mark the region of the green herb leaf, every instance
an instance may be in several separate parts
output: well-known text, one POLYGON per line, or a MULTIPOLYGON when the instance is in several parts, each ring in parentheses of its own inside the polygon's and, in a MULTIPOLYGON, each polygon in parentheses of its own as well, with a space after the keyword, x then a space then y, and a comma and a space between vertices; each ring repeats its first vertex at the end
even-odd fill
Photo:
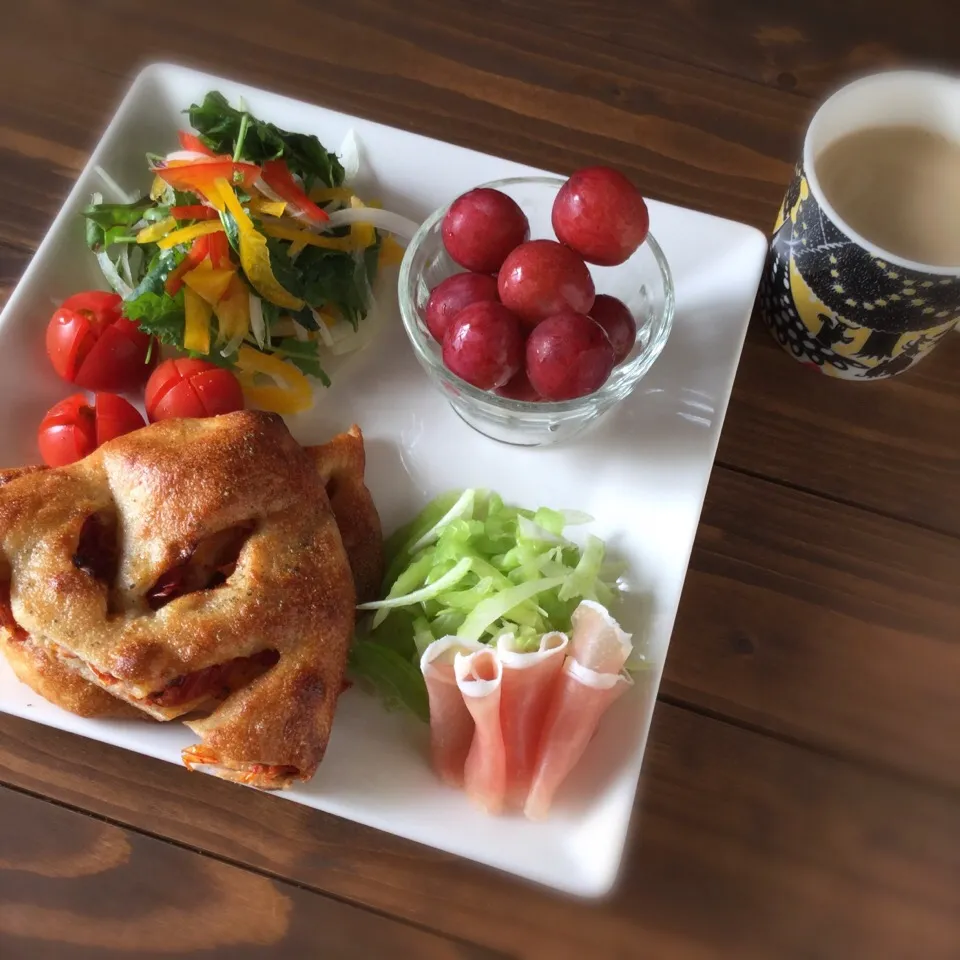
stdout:
POLYGON ((85 235, 87 244, 95 253, 114 242, 107 236, 112 230, 116 236, 129 233, 132 226, 144 217, 144 211, 154 205, 148 196, 129 204, 102 203, 89 205, 81 212, 86 221, 85 235))
POLYGON ((317 180, 328 186, 341 186, 345 171, 334 153, 327 152, 317 137, 285 131, 273 124, 264 122, 231 106, 223 95, 217 91, 210 91, 201 104, 192 104, 188 111, 190 122, 200 135, 202 141, 216 153, 234 155, 240 141, 242 158, 258 165, 275 158, 283 158, 292 172, 307 181, 317 180))
POLYGON ((287 359, 305 374, 319 379, 325 386, 329 387, 331 382, 322 367, 318 350, 319 346, 319 341, 300 341, 294 338, 284 338, 271 351, 287 359))
POLYGON ((424 722, 429 722, 429 705, 425 686, 419 668, 408 659, 389 647, 370 640, 361 640, 354 643, 349 654, 348 668, 351 675, 360 682, 372 686, 383 702, 390 709, 406 708, 424 722))
POLYGON ((165 281, 174 268, 182 261, 186 253, 185 247, 180 245, 167 250, 163 250, 151 244, 155 250, 147 261, 144 275, 140 282, 131 295, 129 299, 134 300, 149 292, 157 295, 163 294, 165 281))
POLYGON ((174 298, 163 292, 161 284, 161 292, 146 291, 124 303, 123 308, 124 315, 137 323, 142 331, 154 336, 162 343, 177 347, 182 347, 185 324, 184 298, 182 288, 174 298))

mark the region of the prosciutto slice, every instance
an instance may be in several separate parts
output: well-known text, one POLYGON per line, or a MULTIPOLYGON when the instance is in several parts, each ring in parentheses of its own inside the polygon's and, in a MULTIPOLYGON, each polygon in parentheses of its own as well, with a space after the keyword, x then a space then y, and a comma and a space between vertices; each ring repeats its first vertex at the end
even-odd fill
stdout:
POLYGON ((630 638, 601 605, 584 600, 573 614, 570 650, 549 705, 540 740, 532 783, 524 808, 525 815, 532 819, 542 819, 547 816, 555 794, 569 773, 580 759, 607 709, 633 682, 623 668, 632 648, 630 638))
POLYGON ((428 646, 422 655, 420 665, 428 693, 430 720, 431 752, 434 770, 445 783, 458 787, 463 786, 465 762, 474 736, 474 721, 459 689, 454 669, 454 661, 457 654, 471 653, 484 649, 482 644, 449 636, 435 641, 428 646))
POLYGON ((464 786, 469 797, 491 814, 501 813, 505 805, 506 785, 506 758, 500 718, 501 695, 503 668, 496 651, 489 647, 467 655, 458 652, 454 661, 454 670, 460 693, 475 725, 473 738, 464 768, 464 786))
POLYGON ((518 652, 516 639, 512 633, 502 635, 497 642, 497 651, 503 670, 501 693, 500 718, 505 754, 507 803, 521 808, 530 788, 538 747, 548 706, 566 657, 568 638, 561 632, 552 632, 542 636, 537 651, 518 652))

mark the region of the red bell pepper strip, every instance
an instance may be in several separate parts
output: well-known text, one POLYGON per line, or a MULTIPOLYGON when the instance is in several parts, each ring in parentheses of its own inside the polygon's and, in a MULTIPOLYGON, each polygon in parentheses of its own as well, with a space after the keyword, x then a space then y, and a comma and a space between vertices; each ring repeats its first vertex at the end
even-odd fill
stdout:
POLYGON ((266 162, 263 167, 262 176, 265 183, 279 196, 285 201, 293 205, 311 220, 317 223, 322 223, 329 220, 328 214, 320 207, 311 200, 295 181, 286 164, 282 159, 275 159, 266 162))
POLYGON ((178 134, 179 141, 182 149, 202 153, 208 156, 213 157, 217 155, 200 140, 200 138, 192 133, 180 130, 178 134))
POLYGON ((213 159, 191 163, 177 164, 172 163, 154 168, 155 173, 174 188, 186 191, 198 192, 206 196, 215 191, 214 182, 218 179, 224 179, 233 186, 248 192, 261 173, 259 166, 242 162, 235 163, 228 159, 218 160, 213 159))
POLYGON ((198 204, 192 205, 174 206, 170 208, 170 215, 177 220, 214 220, 219 218, 219 214, 216 209, 198 204))
POLYGON ((164 284, 165 290, 170 296, 176 296, 183 284, 183 276, 202 262, 209 254, 209 243, 211 235, 206 235, 196 239, 188 251, 184 259, 168 275, 164 284))
POLYGON ((219 269, 230 264, 230 249, 227 237, 224 232, 207 235, 207 253, 215 269, 219 269))

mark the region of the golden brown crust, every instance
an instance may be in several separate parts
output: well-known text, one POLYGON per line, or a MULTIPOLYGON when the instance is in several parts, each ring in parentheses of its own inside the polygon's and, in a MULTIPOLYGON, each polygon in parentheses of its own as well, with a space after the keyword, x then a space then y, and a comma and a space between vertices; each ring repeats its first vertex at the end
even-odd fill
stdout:
POLYGON ((91 683, 50 655, 48 651, 33 644, 30 639, 14 639, 10 631, 0 627, 0 648, 17 677, 42 697, 79 716, 88 717, 135 719, 150 719, 147 714, 114 697, 99 687, 91 683))
POLYGON ((354 424, 347 432, 337 435, 326 444, 307 448, 314 460, 328 495, 354 576, 358 603, 376 599, 380 594, 384 569, 382 529, 379 516, 364 479, 366 459, 362 434, 359 427, 354 424))
POLYGON ((204 420, 165 421, 107 443, 77 465, 34 473, 0 489, 0 550, 11 567, 11 608, 16 621, 42 649, 53 645, 80 660, 92 681, 164 720, 177 711, 157 710, 142 699, 187 674, 268 649, 279 651, 280 661, 246 688, 229 696, 209 717, 192 725, 224 761, 296 766, 302 779, 312 776, 326 746, 353 628, 355 587, 342 542, 314 459, 293 440, 279 416, 246 411, 204 420), (241 549, 234 571, 221 587, 177 596, 159 609, 151 610, 151 589, 166 573, 184 563, 205 538, 253 520, 256 526, 241 549), (119 543, 118 575, 114 584, 101 582, 73 561, 85 520, 96 514, 116 514, 119 543))

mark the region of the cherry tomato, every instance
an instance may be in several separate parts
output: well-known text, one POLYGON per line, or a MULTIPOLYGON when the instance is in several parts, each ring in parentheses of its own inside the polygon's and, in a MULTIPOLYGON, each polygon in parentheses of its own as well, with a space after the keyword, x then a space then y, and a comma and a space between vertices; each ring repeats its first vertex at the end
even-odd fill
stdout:
POLYGON ((125 391, 134 389, 145 381, 150 369, 146 361, 151 341, 150 336, 140 331, 136 323, 121 315, 122 299, 115 294, 97 290, 70 296, 53 314, 46 331, 46 349, 54 369, 65 380, 91 390, 125 391))
POLYGON ((523 338, 519 320, 498 302, 478 301, 460 311, 447 329, 443 345, 443 361, 449 370, 475 387, 486 390, 492 390, 508 382, 523 364, 523 338))
POLYGON ((143 427, 144 420, 137 410, 123 398, 111 393, 97 392, 92 406, 84 394, 78 393, 54 405, 43 418, 38 431, 38 442, 42 458, 48 466, 55 467, 73 463, 87 456, 103 443, 143 427))
POLYGON ((590 167, 574 173, 559 190, 552 209, 552 225, 558 239, 573 249, 588 262, 600 265, 613 266, 625 262, 645 240, 649 229, 649 216, 644 200, 637 188, 620 172, 606 167, 590 167))
POLYGON ((455 200, 445 215, 442 226, 442 237, 446 249, 451 258, 466 269, 481 273, 496 273, 511 250, 529 238, 529 222, 517 203, 505 194, 491 188, 477 188, 466 193, 455 200))
POLYGON ((598 294, 588 315, 603 328, 613 346, 616 365, 626 358, 633 348, 636 341, 637 331, 636 321, 626 304, 617 298, 606 294, 598 294))
POLYGON ((593 280, 585 264, 579 255, 556 241, 541 239, 522 244, 510 253, 501 267, 498 278, 500 299, 506 307, 518 315, 525 324, 532 327, 547 317, 568 310, 586 314, 593 305, 595 292, 593 280))
POLYGON ((574 399, 594 392, 606 381, 614 365, 614 351, 603 329, 588 316, 568 311, 549 318, 541 323, 531 332, 526 347, 526 370, 532 386, 545 399, 555 401, 574 399))
POLYGON ((438 342, 442 343, 447 328, 457 314, 469 304, 483 300, 495 302, 498 298, 498 286, 496 278, 485 274, 469 273, 460 273, 447 278, 437 285, 431 292, 425 308, 425 322, 432 335, 438 342))
POLYGON ((203 418, 244 409, 244 397, 238 380, 230 371, 207 361, 196 359, 171 359, 160 364, 150 377, 145 389, 145 405, 150 422, 173 418, 203 418))

